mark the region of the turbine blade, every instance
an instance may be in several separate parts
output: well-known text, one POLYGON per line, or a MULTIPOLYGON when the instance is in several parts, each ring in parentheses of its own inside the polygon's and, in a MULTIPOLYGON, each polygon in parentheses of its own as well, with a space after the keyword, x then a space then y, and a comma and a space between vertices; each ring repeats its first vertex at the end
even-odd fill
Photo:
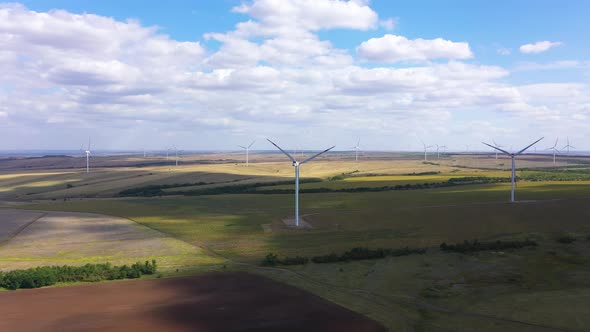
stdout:
POLYGON ((249 149, 255 142, 255 140, 253 141, 252 142, 248 147, 249 149))
POLYGON ((237 145, 240 147, 244 149, 246 149, 246 147, 241 145, 237 145))
POLYGON ((514 154, 517 155, 521 154, 529 148, 533 146, 535 144, 542 140, 545 137, 541 137, 541 138, 537 140, 528 146, 514 154))
POLYGON ((90 149, 91 145, 90 137, 89 136, 88 145, 88 149, 90 152, 91 147, 90 149))
POLYGON ((269 139, 267 139, 267 140, 282 152, 293 162, 296 162, 296 160, 288 153, 281 148, 276 144, 269 139))
POLYGON ((313 156, 308 158, 301 162, 299 163, 302 164, 303 164, 312 160, 320 155, 329 151, 335 147, 336 146, 333 146, 323 151, 318 153, 313 156))
POLYGON ((510 153, 505 150, 501 149, 497 147, 484 142, 481 143, 483 144, 493 148, 494 149, 495 149, 508 155, 511 155, 511 153, 510 153))

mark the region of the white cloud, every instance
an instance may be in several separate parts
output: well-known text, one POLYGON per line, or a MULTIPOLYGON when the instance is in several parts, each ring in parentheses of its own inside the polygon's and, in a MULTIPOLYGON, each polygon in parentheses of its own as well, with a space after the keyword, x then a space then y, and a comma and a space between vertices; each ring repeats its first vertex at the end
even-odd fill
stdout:
POLYGON ((376 28, 378 21, 378 15, 368 5, 366 1, 317 0, 256 0, 251 3, 238 6, 233 9, 236 12, 246 14, 261 21, 264 26, 271 28, 275 28, 289 26, 312 31, 323 29, 343 28, 364 30, 376 28))
POLYGON ((397 24, 397 20, 392 18, 387 18, 389 19, 381 20, 379 22, 379 26, 389 31, 394 29, 397 24))
POLYGON ((497 53, 501 55, 510 55, 512 51, 510 50, 512 49, 502 47, 497 50, 497 53))
POLYGON ((372 38, 362 43, 356 49, 358 54, 362 59, 377 62, 390 62, 409 61, 416 60, 421 61, 440 58, 455 59, 467 59, 473 56, 468 43, 462 42, 455 42, 439 38, 428 40, 419 38, 414 40, 410 40, 402 36, 387 34, 380 38, 372 38))
MULTIPOLYGON (((392 148, 381 137, 398 138, 449 134, 469 124, 458 119, 462 112, 470 113, 469 120, 487 116, 501 119, 532 114, 541 122, 547 119, 578 119, 590 117, 587 84, 567 86, 515 86, 506 82, 510 72, 502 67, 461 62, 473 56, 468 44, 441 39, 428 40, 389 35, 369 40, 358 47, 358 55, 336 47, 331 40, 320 39, 317 30, 341 28, 367 30, 372 35, 379 24, 378 16, 365 1, 266 1, 252 1, 235 9, 250 16, 230 31, 214 31, 204 36, 219 43, 219 48, 206 50, 199 42, 179 42, 151 27, 146 27, 135 21, 123 21, 91 14, 79 15, 62 11, 36 12, 19 5, 0 5, 0 127, 0 137, 27 137, 31 148, 44 143, 56 147, 72 147, 73 137, 94 135, 100 148, 126 148, 147 142, 156 148, 185 141, 192 145, 181 148, 227 148, 235 145, 235 139, 253 133, 295 140, 303 128, 315 133, 307 148, 348 139, 353 131, 374 135, 375 148, 392 148), (361 60, 388 62, 409 61, 403 66, 369 66, 361 60), (452 59, 433 63, 429 59, 452 59)), ((24 141, 0 138, 0 148, 23 147, 24 141)), ((493 121, 481 131, 496 130, 500 125, 493 121)))
POLYGON ((528 54, 535 54, 544 52, 550 49, 561 45, 561 42, 542 41, 534 43, 521 45, 519 49, 521 53, 528 54))

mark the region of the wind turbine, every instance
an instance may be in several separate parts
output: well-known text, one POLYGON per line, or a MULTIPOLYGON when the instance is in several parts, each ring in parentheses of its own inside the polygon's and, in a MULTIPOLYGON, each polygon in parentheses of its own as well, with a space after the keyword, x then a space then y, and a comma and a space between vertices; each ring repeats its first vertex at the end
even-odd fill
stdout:
POLYGON ((421 141, 423 145, 424 149, 424 161, 427 161, 427 150, 428 148, 432 148, 432 146, 428 146, 422 141, 421 141))
POLYGON ((446 145, 443 145, 439 147, 443 150, 443 157, 446 152, 446 147, 447 149, 446 145))
POLYGON ((515 157, 523 153, 529 148, 543 139, 543 137, 541 137, 541 138, 519 151, 515 153, 511 153, 498 147, 491 145, 487 143, 483 142, 482 143, 499 151, 511 157, 511 163, 512 167, 511 174, 511 202, 515 202, 515 192, 514 194, 515 188, 515 157))
POLYGON ((289 158, 292 162, 292 164, 295 168, 295 223, 296 227, 299 227, 299 196, 298 198, 299 192, 299 169, 300 165, 304 164, 329 151, 335 147, 335 145, 306 159, 300 162, 299 162, 292 156, 269 139, 266 139, 289 158))
POLYGON ((89 158, 91 154, 90 145, 90 138, 89 136, 88 145, 86 149, 85 150, 83 145, 81 151, 85 152, 86 156, 86 173, 89 173, 89 158))
MULTIPOLYGON (((497 144, 493 139, 492 141, 493 145, 496 147, 500 148, 504 147, 504 146, 497 144)), ((498 151, 496 151, 495 156, 496 161, 498 158, 498 151)))
POLYGON ((249 151, 250 147, 254 144, 255 140, 251 142, 251 144, 246 147, 246 146, 237 145, 242 148, 246 151, 246 167, 248 167, 249 161, 249 151))
POLYGON ((355 161, 358 162, 358 156, 360 149, 360 138, 359 138, 356 145, 350 148, 354 150, 355 150, 355 161))
POLYGON ((558 143, 558 137, 555 142, 554 146, 548 148, 545 150, 552 150, 553 152, 553 163, 555 166, 556 160, 556 154, 560 152, 559 151, 556 147, 558 143))
POLYGON ((575 147, 570 145, 569 141, 569 137, 567 137, 567 145, 562 148, 562 150, 565 149, 567 149, 567 154, 568 156, 570 152, 570 148, 575 149, 575 147))
POLYGON ((178 150, 176 146, 173 147, 173 148, 175 152, 175 166, 178 166, 178 150))

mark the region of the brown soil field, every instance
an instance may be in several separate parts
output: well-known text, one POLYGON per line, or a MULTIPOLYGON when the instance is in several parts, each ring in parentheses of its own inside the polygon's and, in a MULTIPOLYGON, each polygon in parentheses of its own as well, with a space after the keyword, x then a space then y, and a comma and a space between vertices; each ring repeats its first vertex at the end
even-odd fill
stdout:
POLYGON ((0 293, 0 331, 217 331, 386 331, 378 323, 307 292, 257 275, 237 272, 233 273, 211 273, 194 277, 129 281, 7 292, 0 293))

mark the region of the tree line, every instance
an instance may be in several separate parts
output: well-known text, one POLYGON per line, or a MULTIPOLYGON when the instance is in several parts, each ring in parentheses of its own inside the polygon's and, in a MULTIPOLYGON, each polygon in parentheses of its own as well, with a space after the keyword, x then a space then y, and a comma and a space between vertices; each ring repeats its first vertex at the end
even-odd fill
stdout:
MULTIPOLYGON (((170 191, 166 192, 159 189, 161 186, 155 185, 128 189, 120 192, 118 196, 135 196, 146 197, 172 195, 196 196, 205 195, 232 194, 293 194, 295 189, 257 189, 261 187, 269 187, 281 185, 291 184, 293 181, 277 181, 275 182, 269 182, 245 184, 233 185, 183 191, 170 191)), ((452 178, 443 182, 421 183, 390 186, 371 187, 331 188, 324 187, 318 188, 300 188, 300 193, 330 193, 345 192, 349 193, 362 192, 376 192, 406 190, 412 190, 429 189, 471 184, 485 184, 492 183, 509 182, 510 178, 496 177, 461 177, 459 178, 452 178)), ((302 179, 299 183, 323 182, 322 180, 312 178, 310 179, 302 179)))
POLYGON ((264 266, 289 265, 301 265, 306 264, 310 261, 319 264, 325 263, 344 262, 359 260, 378 259, 390 256, 394 257, 415 254, 423 254, 427 251, 422 248, 415 248, 385 249, 381 248, 375 249, 370 249, 366 247, 356 247, 341 254, 332 253, 325 255, 314 256, 310 258, 303 256, 299 256, 279 258, 277 254, 271 253, 268 254, 260 264, 264 266))
POLYGON ((517 249, 529 246, 537 246, 537 242, 527 239, 523 241, 504 241, 484 242, 480 242, 476 239, 472 241, 465 240, 463 243, 450 244, 446 244, 444 241, 440 246, 441 251, 449 252, 468 253, 489 250, 496 250, 517 249))
POLYGON ((109 263, 99 264, 88 264, 80 266, 47 266, 16 270, 5 272, 0 272, 0 287, 12 290, 24 288, 35 288, 53 285, 62 282, 95 282, 103 280, 129 279, 138 278, 144 275, 156 274, 157 268, 156 260, 143 263, 138 262, 131 265, 113 266, 109 263))

